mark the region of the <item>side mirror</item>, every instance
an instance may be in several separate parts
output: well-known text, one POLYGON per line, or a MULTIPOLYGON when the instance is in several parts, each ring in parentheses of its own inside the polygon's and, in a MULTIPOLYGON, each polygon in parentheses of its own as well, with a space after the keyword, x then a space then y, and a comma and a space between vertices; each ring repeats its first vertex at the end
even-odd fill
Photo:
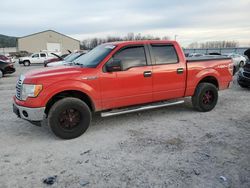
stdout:
POLYGON ((108 72, 112 72, 121 71, 122 69, 121 60, 115 59, 114 60, 108 63, 107 63, 105 67, 106 67, 106 71, 108 72))

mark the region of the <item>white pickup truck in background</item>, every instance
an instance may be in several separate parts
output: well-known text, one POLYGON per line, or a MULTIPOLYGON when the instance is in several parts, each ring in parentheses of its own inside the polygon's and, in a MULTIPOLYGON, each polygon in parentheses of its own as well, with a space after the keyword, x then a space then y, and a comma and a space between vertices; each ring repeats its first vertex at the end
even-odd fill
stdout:
POLYGON ((45 60, 51 59, 56 57, 55 56, 49 53, 45 52, 40 52, 38 53, 33 53, 32 55, 25 57, 23 57, 19 58, 19 64, 23 64, 25 66, 30 66, 30 64, 43 64, 45 60))

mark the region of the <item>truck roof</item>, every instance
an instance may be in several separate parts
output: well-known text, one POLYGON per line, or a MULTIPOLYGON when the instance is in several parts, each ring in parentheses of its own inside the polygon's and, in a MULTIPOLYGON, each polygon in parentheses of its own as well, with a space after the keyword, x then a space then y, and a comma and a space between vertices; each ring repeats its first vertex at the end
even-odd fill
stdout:
POLYGON ((123 45, 136 44, 140 44, 155 43, 162 43, 160 44, 169 43, 176 43, 176 41, 166 40, 137 40, 135 41, 119 41, 107 43, 107 44, 118 45, 123 45))

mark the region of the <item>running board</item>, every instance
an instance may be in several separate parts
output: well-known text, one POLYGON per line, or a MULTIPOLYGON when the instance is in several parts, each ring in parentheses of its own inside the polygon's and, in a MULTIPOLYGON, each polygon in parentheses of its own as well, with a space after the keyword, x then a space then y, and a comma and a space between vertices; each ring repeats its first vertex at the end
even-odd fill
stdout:
POLYGON ((184 103, 184 100, 179 100, 174 102, 166 101, 154 103, 147 105, 141 106, 137 106, 128 108, 120 109, 104 112, 101 113, 101 117, 106 117, 118 115, 129 113, 141 111, 146 110, 158 108, 170 106, 176 105, 184 103))

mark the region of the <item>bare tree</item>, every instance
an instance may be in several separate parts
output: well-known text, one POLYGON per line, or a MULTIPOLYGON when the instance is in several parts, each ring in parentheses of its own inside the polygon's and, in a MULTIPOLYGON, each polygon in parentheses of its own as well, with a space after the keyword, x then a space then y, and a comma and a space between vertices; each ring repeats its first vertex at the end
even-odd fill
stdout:
MULTIPOLYGON (((144 36, 139 33, 138 34, 134 34, 133 32, 129 33, 124 37, 121 37, 109 36, 105 38, 96 38, 88 39, 81 41, 81 49, 92 49, 97 46, 104 43, 118 41, 125 41, 142 40, 161 40, 161 39, 160 37, 156 37, 151 35, 148 35, 144 36)), ((163 37, 162 38, 162 40, 169 40, 169 37, 165 36, 163 37)))
POLYGON ((200 43, 196 42, 192 43, 187 47, 192 48, 204 48, 202 49, 207 48, 234 48, 239 46, 239 43, 235 41, 207 41, 209 42, 200 43))

